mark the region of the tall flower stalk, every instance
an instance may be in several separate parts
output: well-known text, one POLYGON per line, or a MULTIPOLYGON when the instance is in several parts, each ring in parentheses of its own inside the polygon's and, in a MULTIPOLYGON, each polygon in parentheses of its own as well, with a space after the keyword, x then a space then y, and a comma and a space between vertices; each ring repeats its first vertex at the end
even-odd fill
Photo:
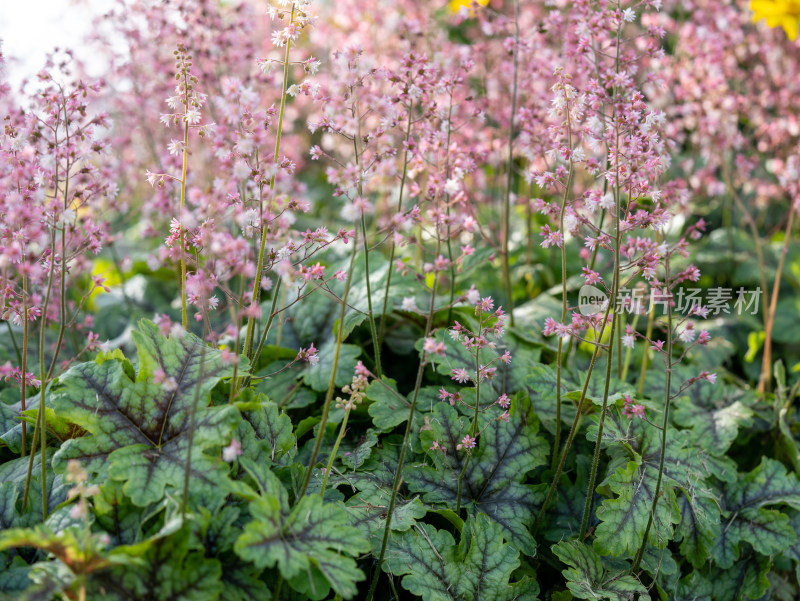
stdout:
MULTIPOLYGON (((243 352, 250 359, 253 355, 253 342, 256 324, 258 319, 257 312, 261 296, 261 279, 263 275, 265 253, 268 235, 268 228, 264 218, 263 202, 259 208, 260 212, 261 234, 258 249, 258 255, 253 286, 250 315, 247 324, 243 352)), ((283 62, 283 74, 281 87, 280 104, 276 129, 273 159, 273 165, 277 165, 279 161, 288 86, 290 65, 289 58, 292 42, 296 35, 289 34, 278 38, 284 40, 285 48, 283 62)), ((288 24, 284 31, 293 31, 295 26, 296 5, 292 2, 288 24)), ((271 201, 274 192, 277 172, 273 173, 269 180, 268 195, 271 201)))
POLYGON ((336 378, 344 335, 344 325, 348 299, 352 283, 352 277, 358 245, 357 234, 352 242, 353 246, 351 251, 349 265, 345 281, 344 291, 341 298, 339 317, 337 324, 336 338, 331 373, 329 380, 317 434, 312 452, 303 482, 297 495, 298 499, 305 495, 308 488, 325 433, 328 418, 336 386, 335 385, 336 378))
POLYGON ((514 327, 514 312, 513 289, 511 280, 509 248, 510 234, 511 192, 514 176, 513 156, 514 150, 515 124, 516 110, 517 106, 520 32, 519 27, 519 0, 514 0, 513 76, 511 94, 511 112, 509 122, 509 128, 506 183, 503 204, 502 225, 502 262, 503 276, 509 317, 511 326, 514 327))
MULTIPOLYGON (((402 170, 398 193, 397 203, 395 209, 395 216, 399 215, 402 211, 403 197, 408 171, 409 157, 409 147, 411 139, 411 135, 413 116, 413 101, 408 104, 407 111, 407 120, 405 134, 403 142, 403 161, 402 170)), ((384 339, 386 319, 388 307, 394 260, 396 251, 396 241, 392 231, 388 262, 389 266, 384 289, 384 296, 379 325, 378 334, 378 346, 382 345, 384 339)))

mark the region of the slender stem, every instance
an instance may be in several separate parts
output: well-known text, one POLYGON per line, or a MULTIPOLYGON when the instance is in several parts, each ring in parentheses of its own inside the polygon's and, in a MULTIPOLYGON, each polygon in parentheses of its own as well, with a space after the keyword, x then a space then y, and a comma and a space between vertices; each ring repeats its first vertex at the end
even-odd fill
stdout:
MULTIPOLYGON (((22 362, 22 354, 18 344, 12 328, 10 322, 6 320, 5 323, 8 333, 10 339, 16 355, 17 357, 17 362, 20 363, 22 362)), ((25 307, 23 303, 23 313, 25 313, 25 307)))
POLYGON ((614 333, 619 316, 615 314, 612 319, 611 331, 609 341, 610 346, 608 351, 607 360, 606 376, 604 388, 603 401, 592 463, 592 467, 587 490, 587 495, 585 503, 579 540, 581 540, 586 536, 592 504, 600 454, 602 446, 602 438, 604 426, 604 422, 607 414, 608 401, 611 378, 611 368, 613 364, 613 351, 614 333))
POLYGON ((207 346, 204 341, 200 340, 201 348, 199 371, 198 379, 195 388, 189 427, 187 443, 187 454, 184 473, 183 490, 183 495, 181 505, 181 510, 182 522, 185 523, 188 503, 189 492, 189 483, 191 470, 192 447, 196 421, 196 415, 199 401, 201 384, 205 374, 205 361, 207 346))
MULTIPOLYGON (((670 405, 671 401, 672 351, 673 340, 672 323, 673 318, 671 300, 668 300, 667 305, 666 359, 667 363, 666 372, 665 397, 665 403, 662 427, 661 451, 659 462, 659 469, 651 508, 641 544, 634 559, 631 569, 631 574, 635 573, 638 569, 644 554, 648 541, 649 532, 653 522, 660 493, 665 461, 668 423, 670 405)), ((669 287, 669 254, 665 259, 665 283, 669 287)))
MULTIPOLYGON (((447 222, 447 242, 448 260, 450 276, 449 287, 448 323, 452 322, 452 312, 455 296, 455 266, 453 262, 453 258, 451 238, 451 221, 450 217, 451 211, 450 200, 450 196, 445 186, 445 198, 447 222)), ((445 181, 450 180, 450 152, 452 128, 453 90, 451 87, 449 95, 449 103, 448 107, 446 145, 445 164, 445 181)))
MULTIPOLYGON (((186 267, 185 246, 183 224, 183 215, 185 203, 186 180, 188 160, 188 143, 189 125, 188 120, 185 116, 184 131, 182 172, 180 184, 179 240, 181 252, 180 257, 180 278, 182 327, 187 331, 188 327, 186 283, 187 268, 186 267)), ((184 84, 186 97, 184 110, 188 112, 188 85, 186 74, 184 74, 184 84)))
MULTIPOLYGON (((383 305, 380 318, 378 333, 378 346, 382 345, 384 339, 386 318, 387 313, 394 259, 396 249, 396 245, 394 235, 392 235, 392 240, 390 248, 387 277, 384 292, 383 305)), ((403 166, 399 189, 395 214, 399 214, 402 209, 402 203, 404 190, 408 169, 408 148, 410 140, 412 121, 412 117, 413 101, 409 104, 408 113, 408 117, 405 136, 403 166)))
MULTIPOLYGON (((49 376, 44 367, 44 352, 47 309, 49 305, 54 277, 55 259, 55 231, 51 231, 51 260, 49 273, 41 320, 39 347, 40 375, 40 388, 39 409, 33 437, 34 441, 31 446, 23 498, 23 508, 27 507, 27 500, 32 473, 36 441, 38 437, 37 433, 41 430, 42 442, 42 494, 46 497, 46 483, 45 464, 44 460, 46 436, 43 429, 46 425, 45 415, 45 391, 49 376)), ((46 500, 44 514, 46 518, 46 500)))
MULTIPOLYGON (((413 395, 403 440, 401 444, 401 448, 386 517, 381 547, 375 572, 373 576, 367 597, 367 601, 373 601, 391 529, 391 524, 397 496, 399 492, 406 452, 413 425, 415 410, 425 368, 427 364, 426 357, 422 356, 417 373, 413 395)), ((440 272, 436 271, 431 293, 431 299, 425 327, 425 338, 429 336, 431 331, 435 306, 436 291, 440 272)), ((441 246, 441 240, 436 245, 441 246)))
MULTIPOLYGON (((27 360, 29 336, 28 325, 28 307, 27 278, 24 272, 22 277, 23 287, 23 346, 21 366, 22 373, 21 376, 21 392, 20 390, 21 410, 23 414, 26 410, 26 388, 27 366, 27 360)), ((27 423, 23 420, 21 426, 22 445, 21 456, 25 456, 27 452, 27 423)))
POLYGON ((589 385, 595 364, 600 351, 603 347, 602 342, 605 329, 611 309, 611 303, 609 303, 604 314, 603 321, 603 326, 598 339, 594 342, 595 346, 586 374, 584 383, 574 419, 552 481, 545 499, 531 531, 535 534, 557 487, 567 456, 573 440, 578 428, 586 398, 589 385))
MULTIPOLYGON (((229 401, 229 405, 233 403, 238 393, 237 387, 238 377, 238 360, 233 367, 233 374, 231 378, 229 401)), ((241 324, 239 315, 234 306, 232 318, 236 326, 236 336, 234 344, 234 348, 237 353, 240 346, 240 340, 241 324)), ((241 307, 244 294, 246 279, 242 274, 241 279, 237 306, 241 307)))
MULTIPOLYGON (((615 338, 619 317, 617 313, 617 299, 619 291, 620 277, 620 252, 621 238, 620 223, 621 201, 620 187, 619 142, 620 135, 616 115, 616 106, 613 113, 615 129, 615 162, 614 185, 614 229, 615 233, 614 252, 614 267, 612 289, 612 294, 609 304, 612 314, 612 320, 608 346, 606 373, 603 400, 591 470, 582 520, 580 540, 586 536, 593 498, 602 443, 602 438, 607 411, 608 402, 615 343, 619 342, 615 338)), ((621 361, 618 353, 618 375, 621 374, 621 361)))
MULTIPOLYGON (((562 306, 561 323, 565 324, 568 310, 567 299, 567 269, 564 227, 564 222, 567 202, 574 171, 574 162, 570 156, 568 174, 561 203, 559 217, 559 230, 562 238, 560 248, 561 252, 562 284, 562 306)), ((557 398, 556 413, 556 421, 553 450, 552 466, 554 470, 558 455, 562 426, 561 422, 562 394, 561 388, 563 365, 563 338, 559 336, 557 354, 557 379, 556 394, 557 398)), ((572 135, 569 99, 565 86, 564 94, 569 148, 572 149, 572 135)))
POLYGON ((507 177, 503 207, 502 242, 503 246, 502 253, 502 263, 503 277, 508 306, 508 313, 510 320, 510 325, 514 327, 514 313, 513 292, 510 273, 509 258, 510 216, 510 199, 513 180, 513 146, 515 130, 515 115, 517 102, 518 80, 519 45, 519 0, 514 0, 514 8, 515 16, 514 23, 515 29, 513 63, 513 74, 511 104, 511 111, 509 127, 507 167, 507 177))
MULTIPOLYGON (((382 375, 380 352, 377 329, 375 323, 372 300, 370 277, 369 254, 369 247, 367 234, 365 213, 361 209, 360 222, 364 251, 365 277, 366 292, 368 307, 368 317, 373 345, 376 376, 380 379, 382 375)), ((358 170, 357 183, 357 193, 359 198, 363 199, 363 189, 361 173, 361 162, 362 154, 360 150, 361 127, 360 116, 358 112, 357 102, 354 102, 352 109, 352 115, 356 122, 357 131, 353 138, 355 163, 358 170)), ((354 90, 351 87, 351 96, 354 90)))
MULTIPOLYGON (((46 451, 46 402, 45 404, 47 381, 47 377, 45 369, 44 353, 46 324, 46 311, 47 303, 45 303, 40 325, 39 357, 40 367, 40 394, 38 415, 39 419, 39 427, 41 439, 41 456, 42 506, 43 521, 46 520, 48 512, 47 498, 46 451)), ((34 453, 33 447, 31 450, 31 458, 34 453)))
POLYGON ((282 280, 278 278, 274 289, 272 303, 269 316, 259 341, 257 349, 252 361, 253 365, 257 365, 261 355, 273 321, 279 312, 276 310, 281 288, 282 280))
MULTIPOLYGON (((628 347, 626 350, 625 359, 623 365, 623 370, 619 380, 622 382, 626 382, 630 363, 631 352, 632 354, 632 348, 628 347)), ((638 323, 639 317, 638 311, 634 316, 632 327, 632 330, 635 331, 638 323)))
POLYGON ((772 334, 774 326, 774 321, 777 305, 783 268, 791 235, 795 212, 795 201, 792 201, 784 236, 782 251, 778 264, 766 319, 764 350, 762 365, 762 372, 758 390, 763 393, 769 391, 771 387, 772 373, 772 334))
POLYGON ((368 307, 368 315, 372 340, 373 344, 375 365, 375 372, 378 378, 382 377, 380 348, 373 310, 370 279, 369 251, 365 216, 362 210, 360 219, 364 250, 365 274, 365 279, 368 307))
MULTIPOLYGON (((480 348, 476 346, 475 367, 475 391, 476 395, 474 415, 471 426, 471 436, 473 440, 477 438, 478 426, 478 421, 480 406, 480 362, 479 358, 480 352, 480 348)), ((456 513, 460 515, 463 478, 466 473, 472 454, 470 449, 467 449, 467 456, 458 478, 456 513)), ((481 339, 483 314, 479 310, 478 323, 478 334, 477 338, 481 339)))
MULTIPOLYGON (((642 396, 644 388, 645 378, 648 366, 649 354, 649 348, 647 344, 645 344, 643 351, 642 363, 639 377, 638 396, 642 396)), ((645 340, 648 341, 652 339, 652 335, 655 317, 655 303, 651 301, 649 309, 648 320, 645 337, 645 340)))
POLYGON ((322 485, 320 491, 320 496, 324 498, 324 494, 329 476, 331 470, 341 442, 345 432, 350 412, 350 403, 345 411, 344 417, 340 427, 338 435, 332 451, 330 455, 323 479, 322 485))
POLYGON ((298 499, 305 495, 318 456, 325 430, 335 387, 335 381, 343 338, 343 331, 348 297, 352 281, 352 276, 358 244, 358 240, 354 239, 344 291, 342 297, 341 306, 337 329, 335 349, 331 373, 327 390, 318 432, 312 453, 302 486, 297 496, 298 499))
MULTIPOLYGON (((276 166, 278 162, 282 133, 282 126, 285 112, 286 94, 289 76, 289 53, 291 45, 291 40, 287 40, 284 56, 282 88, 273 162, 276 166)), ((268 228, 262 218, 261 229, 262 227, 257 265, 255 273, 253 289, 252 305, 253 309, 259 305, 261 293, 261 281, 264 264, 264 258, 268 232, 268 228)), ((251 315, 248 320, 244 346, 244 353, 248 358, 252 358, 252 346, 257 316, 251 315)), ((270 177, 269 190, 269 196, 272 197, 276 179, 276 173, 270 177)), ((293 23, 296 7, 292 4, 289 24, 293 23)))

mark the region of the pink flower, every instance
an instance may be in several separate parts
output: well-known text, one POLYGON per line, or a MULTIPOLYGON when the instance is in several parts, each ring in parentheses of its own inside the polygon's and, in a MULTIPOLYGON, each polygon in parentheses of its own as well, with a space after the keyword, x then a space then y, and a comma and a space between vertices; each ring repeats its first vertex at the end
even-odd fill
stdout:
POLYGON ((222 448, 222 456, 223 460, 227 463, 231 463, 238 457, 242 455, 243 450, 240 442, 236 439, 232 439, 229 445, 222 448))
POLYGON ((423 346, 423 351, 427 354, 433 354, 441 356, 444 356, 446 349, 445 343, 437 341, 433 337, 429 337, 425 339, 423 346))
POLYGON ((319 363, 319 359, 318 352, 313 343, 306 349, 302 348, 300 349, 295 360, 298 361, 305 361, 314 366, 319 363))
POLYGON ((452 372, 451 378, 459 383, 466 383, 470 379, 468 373, 465 369, 461 368, 454 368, 452 372))
POLYGON ((640 404, 635 404, 633 398, 629 395, 625 394, 624 397, 624 405, 622 411, 623 415, 631 419, 635 417, 641 419, 645 418, 645 407, 640 404))

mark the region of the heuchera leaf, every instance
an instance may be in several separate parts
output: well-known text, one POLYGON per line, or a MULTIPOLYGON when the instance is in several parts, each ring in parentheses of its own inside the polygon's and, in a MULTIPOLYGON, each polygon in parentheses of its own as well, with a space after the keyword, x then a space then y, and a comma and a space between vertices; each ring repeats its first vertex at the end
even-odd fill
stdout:
POLYGON ((30 528, 13 528, 6 530, 0 534, 0 551, 12 548, 29 547, 40 549, 52 554, 75 573, 82 573, 86 574, 103 569, 112 565, 112 561, 105 556, 96 544, 85 545, 83 533, 79 529, 71 528, 57 533, 43 523, 30 528))
MULTIPOLYGON (((612 448, 611 475, 601 490, 606 487, 619 496, 604 500, 596 514, 601 523, 598 527, 595 548, 602 555, 610 554, 616 556, 633 555, 641 544, 653 502, 661 455, 661 433, 638 420, 627 429, 623 444, 612 448), (636 461, 629 461, 632 453, 636 461)), ((735 469, 725 460, 711 456, 699 445, 693 433, 670 428, 668 432, 661 491, 648 542, 662 549, 672 535, 672 524, 679 522, 680 511, 676 502, 676 495, 678 491, 694 500, 709 496, 705 480, 711 476, 730 480, 735 478, 735 469)), ((694 526, 711 529, 716 518, 713 513, 696 508, 697 513, 703 512, 703 520, 694 526)), ((708 532, 691 532, 687 521, 683 532, 679 532, 679 536, 695 536, 708 538, 708 532)), ((700 562, 699 554, 692 561, 700 562)), ((702 550, 694 549, 701 554, 702 550)))
POLYGON ((562 572, 567 580, 567 587, 575 597, 583 599, 608 599, 614 601, 626 601, 636 594, 648 596, 648 591, 640 582, 626 571, 609 572, 604 566, 601 557, 590 547, 577 541, 563 541, 552 546, 552 551, 559 559, 570 567, 562 572))
MULTIPOLYGON (((67 441, 54 456, 54 468, 62 472, 68 460, 77 459, 91 472, 103 474, 106 469, 113 480, 125 481, 124 491, 137 506, 144 506, 162 499, 166 488, 178 488, 182 483, 189 443, 189 431, 192 407, 198 399, 192 447, 191 488, 193 494, 210 494, 225 476, 226 467, 203 453, 209 446, 222 444, 229 438, 239 419, 235 406, 206 407, 210 392, 220 379, 232 375, 233 367, 222 362, 219 350, 208 348, 199 338, 187 333, 180 337, 163 337, 153 322, 143 321, 133 335, 138 350, 139 366, 135 379, 131 379, 123 361, 112 359, 75 365, 63 376, 53 400, 56 411, 65 418, 85 428, 90 435, 67 441), (175 386, 158 383, 154 377, 159 369, 175 386)), ((245 359, 239 366, 240 374, 249 369, 245 359)))
MULTIPOLYGON (((518 548, 529 555, 535 553, 535 544, 528 528, 534 515, 538 497, 534 488, 522 482, 528 472, 547 462, 548 444, 538 433, 538 421, 527 398, 520 396, 513 401, 509 422, 493 420, 482 432, 465 473, 462 486, 462 504, 478 512, 485 513, 502 528, 504 536, 518 548)), ((467 455, 455 449, 469 426, 469 420, 459 416, 453 407, 443 403, 435 407, 430 419, 432 429, 422 432, 429 448, 434 439, 448 450, 437 467, 425 466, 410 467, 405 470, 406 481, 413 492, 423 493, 425 502, 442 503, 451 508, 455 508, 458 490, 458 478, 467 455)), ((435 457, 441 456, 441 451, 432 451, 435 457)))
POLYGON ((360 468, 372 453, 372 449, 378 442, 378 437, 376 432, 372 429, 368 429, 364 436, 362 441, 351 451, 344 451, 341 458, 342 462, 345 466, 354 470, 360 468))
MULTIPOLYGON (((347 510, 350 517, 350 523, 361 531, 363 536, 371 541, 373 551, 379 553, 382 536, 384 531, 391 493, 387 490, 377 489, 367 493, 358 493, 346 501, 347 510)), ((407 501, 398 496, 393 512, 391 527, 392 531, 407 531, 428 512, 418 497, 407 501)))
POLYGON ((18 492, 16 486, 11 482, 3 482, 0 486, 0 530, 5 530, 14 526, 17 518, 16 503, 18 496, 18 492))
POLYGON ((263 459, 273 463, 279 463, 284 457, 293 458, 296 441, 292 429, 291 419, 274 403, 269 401, 264 395, 259 394, 251 401, 236 404, 243 418, 238 426, 236 436, 242 445, 243 455, 251 457, 255 461, 263 459))
POLYGON ((735 564, 740 554, 739 542, 747 542, 759 553, 769 555, 787 550, 797 541, 797 535, 790 522, 789 516, 776 510, 763 509, 768 505, 788 505, 796 509, 800 507, 800 483, 795 475, 787 472, 786 468, 778 461, 764 457, 760 465, 748 474, 723 488, 722 507, 726 519, 712 551, 715 562, 722 568, 729 568, 735 564))
POLYGON ((397 390, 395 381, 384 377, 381 381, 373 380, 365 391, 366 399, 371 402, 368 411, 373 420, 374 425, 381 431, 387 431, 392 429, 407 420, 409 414, 410 404, 397 390))
MULTIPOLYGON (((334 338, 330 338, 319 346, 319 362, 306 368, 303 380, 311 389, 318 392, 327 390, 333 368, 336 342, 334 338)), ((358 358, 362 351, 361 347, 351 344, 342 344, 340 350, 335 379, 335 386, 341 388, 351 381, 358 358)))
POLYGON ((215 601, 223 591, 220 561, 206 558, 202 551, 190 550, 190 532, 187 526, 172 534, 158 537, 120 551, 117 560, 127 558, 124 564, 102 573, 89 581, 90 599, 110 601, 137 601, 143 599, 151 599, 155 601, 215 601))
POLYGON ((508 582, 512 573, 519 565, 519 553, 514 547, 503 542, 502 529, 483 514, 479 514, 466 523, 460 544, 456 546, 453 536, 445 530, 438 530, 427 524, 418 524, 416 528, 394 536, 387 550, 383 570, 395 575, 403 575, 402 586, 412 594, 420 596, 425 601, 501 601, 526 596, 533 599, 538 591, 534 582, 526 582, 513 585, 508 582))
MULTIPOLYGON (((626 467, 617 469, 609 481, 609 487, 618 497, 604 500, 596 512, 600 522, 596 529, 595 548, 601 555, 624 556, 631 556, 635 554, 642 542, 653 503, 657 478, 657 469, 653 469, 648 465, 630 461, 626 467)), ((661 485, 661 497, 658 502, 649 535, 649 541, 659 548, 664 548, 671 537, 672 522, 677 521, 678 513, 671 484, 664 479, 661 485)))
POLYGON ((692 429, 698 441, 702 441, 703 447, 714 454, 721 454, 725 453, 737 436, 740 425, 747 425, 753 414, 752 410, 741 402, 736 401, 729 405, 721 408, 712 407, 708 408, 694 402, 689 396, 677 399, 675 409, 672 418, 678 425, 692 429))
MULTIPOLYGON (((260 568, 276 566, 287 581, 310 572, 322 575, 326 584, 343 597, 350 598, 356 594, 355 582, 363 579, 364 575, 357 567, 352 556, 368 550, 370 545, 357 529, 349 525, 348 515, 341 503, 325 503, 319 495, 308 495, 301 498, 291 510, 274 493, 252 500, 249 507, 254 520, 246 525, 234 546, 236 553, 243 559, 251 562, 260 568)), ((317 598, 328 591, 309 591, 317 598)))
POLYGON ((770 584, 767 575, 770 568, 770 562, 769 558, 750 553, 729 568, 725 569, 716 568, 712 570, 709 578, 713 585, 713 601, 740 601, 762 599, 769 588, 770 584))
POLYGON ((710 496, 698 495, 691 495, 683 491, 678 494, 678 503, 680 511, 680 520, 676 533, 676 540, 682 540, 680 547, 681 554, 696 568, 702 567, 709 555, 716 539, 720 536, 720 512, 717 500, 710 496))

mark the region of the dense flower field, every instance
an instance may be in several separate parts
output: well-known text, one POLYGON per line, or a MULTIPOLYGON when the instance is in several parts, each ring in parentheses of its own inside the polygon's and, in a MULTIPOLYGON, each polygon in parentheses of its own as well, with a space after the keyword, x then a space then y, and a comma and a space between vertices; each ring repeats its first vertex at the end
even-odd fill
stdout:
POLYGON ((800 255, 794 216, 800 205, 800 3, 795 0, 545 0, 311 0, 118 0, 85 42, 107 67, 101 80, 92 80, 68 48, 58 50, 18 88, 0 82, 0 599, 155 600, 171 601, 335 599, 453 601, 609 599, 720 600, 800 598, 800 422, 794 405, 800 388, 800 255))

